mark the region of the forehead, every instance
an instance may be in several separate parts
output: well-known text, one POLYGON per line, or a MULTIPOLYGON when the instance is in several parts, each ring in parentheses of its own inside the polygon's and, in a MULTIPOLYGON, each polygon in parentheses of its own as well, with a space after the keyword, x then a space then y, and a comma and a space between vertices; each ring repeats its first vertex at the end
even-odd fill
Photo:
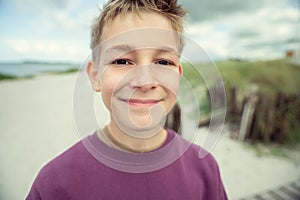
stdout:
POLYGON ((144 12, 139 13, 139 15, 130 12, 123 15, 119 15, 114 18, 111 23, 104 25, 102 34, 101 39, 101 49, 108 49, 114 46, 126 45, 136 47, 137 49, 144 48, 158 48, 162 46, 167 46, 171 48, 177 48, 178 39, 177 32, 173 30, 170 20, 164 16, 160 14, 153 12, 146 13, 144 12))
POLYGON ((106 64, 111 59, 139 49, 155 49, 160 52, 168 50, 168 52, 172 52, 174 56, 175 54, 180 55, 181 48, 180 35, 175 31, 172 28, 171 22, 163 16, 159 14, 155 13, 142 13, 138 16, 132 13, 128 13, 123 16, 119 15, 110 23, 106 25, 104 25, 100 43, 92 50, 93 54, 93 58, 99 67, 106 64))
POLYGON ((154 28, 141 28, 143 29, 138 29, 120 33, 120 34, 109 39, 103 42, 99 45, 99 49, 102 53, 104 52, 108 53, 117 52, 129 52, 141 49, 155 49, 161 52, 168 52, 178 54, 178 48, 179 42, 178 42, 176 33, 174 31, 162 29, 154 28))
POLYGON ((141 12, 137 14, 138 13, 136 13, 129 12, 124 14, 120 14, 113 18, 111 22, 109 23, 104 24, 103 31, 101 37, 101 41, 104 41, 110 38, 120 34, 120 33, 125 32, 132 30, 144 28, 151 28, 164 29, 173 30, 171 22, 168 18, 162 15, 155 12, 141 12))

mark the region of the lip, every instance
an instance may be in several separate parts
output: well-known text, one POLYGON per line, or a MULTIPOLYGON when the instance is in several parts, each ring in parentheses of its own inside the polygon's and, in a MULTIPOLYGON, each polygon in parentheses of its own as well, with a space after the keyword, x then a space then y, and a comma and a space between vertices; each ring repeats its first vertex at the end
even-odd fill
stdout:
POLYGON ((157 104, 163 100, 159 99, 161 100, 153 99, 122 99, 120 100, 126 103, 131 106, 144 107, 149 107, 157 104))

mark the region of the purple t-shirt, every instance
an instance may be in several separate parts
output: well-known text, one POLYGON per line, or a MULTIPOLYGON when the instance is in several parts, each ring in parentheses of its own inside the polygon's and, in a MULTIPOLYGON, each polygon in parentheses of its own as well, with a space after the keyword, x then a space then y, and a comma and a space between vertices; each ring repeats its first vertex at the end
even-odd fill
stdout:
POLYGON ((82 140, 43 167, 36 178, 26 199, 29 200, 65 200, 69 199, 80 200, 173 200, 226 200, 227 198, 220 176, 218 167, 216 162, 212 156, 208 154, 203 158, 199 158, 198 154, 200 150, 199 146, 189 143, 172 131, 168 130, 168 138, 164 145, 159 149, 152 152, 141 154, 124 152, 111 148, 104 143, 94 134, 82 140), (183 149, 183 147, 188 147, 178 155, 173 160, 168 158, 173 156, 177 149, 183 149), (138 161, 135 166, 133 161, 138 161), (166 159, 158 159, 167 156, 166 159), (102 152, 98 156, 97 152, 102 152), (169 163, 164 161, 169 159, 169 163), (147 169, 144 173, 142 169, 147 169))

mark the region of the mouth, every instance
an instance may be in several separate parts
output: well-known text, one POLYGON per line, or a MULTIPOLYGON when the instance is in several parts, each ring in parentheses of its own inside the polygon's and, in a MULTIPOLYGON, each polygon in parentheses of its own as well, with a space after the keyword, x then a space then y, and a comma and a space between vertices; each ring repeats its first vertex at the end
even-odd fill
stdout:
POLYGON ((150 107, 157 104, 163 100, 161 99, 158 100, 154 99, 119 99, 122 101, 126 103, 130 106, 143 107, 150 107))

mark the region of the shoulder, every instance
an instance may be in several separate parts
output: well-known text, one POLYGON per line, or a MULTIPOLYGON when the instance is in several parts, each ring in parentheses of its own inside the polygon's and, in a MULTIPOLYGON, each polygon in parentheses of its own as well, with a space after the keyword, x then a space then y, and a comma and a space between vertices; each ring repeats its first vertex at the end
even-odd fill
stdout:
POLYGON ((217 165, 217 162, 213 155, 202 147, 200 145, 196 144, 192 143, 194 144, 191 144, 189 151, 193 156, 196 156, 200 163, 201 162, 208 163, 210 165, 217 165))
POLYGON ((65 185, 65 182, 71 177, 73 177, 77 173, 80 166, 82 167, 84 162, 90 159, 87 151, 81 141, 80 141, 49 162, 41 169, 35 179, 27 198, 25 199, 47 199, 46 197, 50 194, 62 193, 61 186, 65 185), (60 193, 56 191, 61 190, 60 193))
POLYGON ((217 162, 213 155, 202 147, 196 144, 192 144, 190 150, 190 154, 194 157, 196 157, 197 162, 195 162, 195 166, 197 166, 199 171, 201 168, 201 171, 205 172, 204 175, 209 179, 214 178, 212 177, 219 178, 220 174, 219 173, 219 167, 217 162))
POLYGON ((54 179, 59 176, 61 176, 59 174, 63 173, 64 170, 71 169, 70 167, 74 168, 81 160, 82 158, 87 156, 85 151, 86 151, 81 141, 80 141, 75 144, 59 155, 46 164, 40 171, 37 177, 37 180, 41 180, 54 179))
POLYGON ((199 145, 189 141, 184 138, 175 132, 175 131, 168 129, 169 138, 172 138, 169 140, 172 140, 176 141, 175 144, 174 148, 182 155, 181 158, 190 160, 200 164, 217 165, 217 163, 212 154, 199 145))
POLYGON ((179 141, 179 145, 180 145, 185 147, 185 151, 182 155, 180 159, 181 160, 185 163, 191 166, 196 170, 200 172, 204 172, 206 175, 208 172, 212 172, 208 174, 220 174, 219 173, 219 168, 216 160, 212 154, 203 148, 199 145, 188 141, 180 136, 177 136, 179 141))
POLYGON ((72 165, 75 163, 80 162, 81 159, 87 156, 87 153, 85 148, 81 141, 80 141, 75 144, 59 155, 53 159, 48 163, 41 169, 41 172, 45 172, 43 173, 50 171, 54 169, 63 169, 72 165))
MULTIPOLYGON (((207 151, 198 145, 196 144, 190 143, 190 145, 184 154, 180 157, 181 163, 186 170, 187 167, 189 172, 196 182, 197 179, 201 184, 199 185, 205 185, 204 196, 209 197, 204 199, 227 199, 227 198, 222 181, 218 164, 216 160, 211 153, 207 151)), ((188 142, 181 138, 182 142, 188 142)))

